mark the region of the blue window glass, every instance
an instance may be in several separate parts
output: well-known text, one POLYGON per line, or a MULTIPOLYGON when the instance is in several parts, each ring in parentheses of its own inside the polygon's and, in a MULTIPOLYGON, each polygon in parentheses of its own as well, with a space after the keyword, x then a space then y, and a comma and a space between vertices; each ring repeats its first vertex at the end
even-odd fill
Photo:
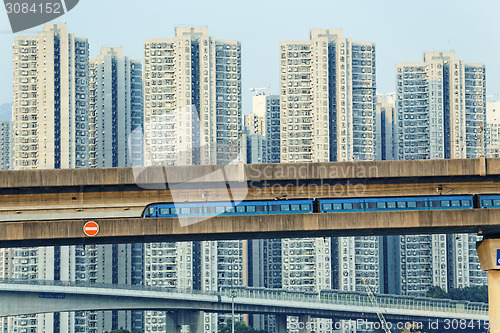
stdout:
POLYGON ((461 206, 471 206, 471 204, 470 200, 461 200, 461 206))
POLYGON ((352 203, 344 203, 343 206, 344 209, 352 209, 353 207, 352 208, 352 203))
POLYGON ((184 207, 180 209, 181 214, 189 214, 191 213, 191 209, 188 207, 184 207))
POLYGON ((288 211, 290 210, 290 206, 288 205, 281 205, 281 211, 288 211))
POLYGON ((396 202, 387 202, 387 208, 391 209, 396 208, 396 202))
POLYGON ((247 212, 254 212, 256 211, 256 207, 254 206, 246 206, 247 210, 247 212))
POLYGON ((281 206, 279 205, 272 205, 271 207, 271 211, 279 211, 281 210, 281 206))
POLYGON ((484 200, 482 200, 483 204, 483 206, 491 206, 492 204, 492 200, 488 199, 484 200))
POLYGON ((291 210, 294 211, 299 211, 300 209, 300 205, 296 204, 292 204, 291 206, 291 210))
POLYGON ((178 208, 171 208, 170 210, 171 214, 178 214, 178 210, 179 212, 178 208))
POLYGON ((417 202, 413 201, 409 201, 408 203, 407 201, 407 207, 410 208, 416 208, 417 206, 417 202))
POLYGON ((454 207, 459 207, 460 205, 460 201, 458 200, 451 200, 451 206, 454 207))
POLYGON ((450 207, 450 201, 448 200, 441 200, 441 206, 444 207, 450 207))
POLYGON ((332 208, 332 204, 328 204, 330 203, 326 204, 323 204, 323 209, 326 210, 331 210, 332 208))
POLYGON ((225 211, 225 207, 215 207, 215 212, 218 213, 224 213, 225 211))
POLYGON ((168 208, 160 208, 159 213, 160 211, 160 215, 169 215, 170 213, 170 209, 168 208))
POLYGON ((334 203, 333 205, 333 209, 336 210, 341 210, 342 208, 342 204, 340 203, 334 203))
POLYGON ((406 208, 406 202, 400 201, 398 201, 397 204, 397 208, 406 208))
POLYGON ((493 205, 496 206, 500 206, 500 200, 498 199, 494 199, 493 201, 493 205))
POLYGON ((236 209, 237 212, 245 212, 245 206, 237 206, 236 209))
POLYGON ((266 206, 262 205, 258 206, 256 206, 256 211, 259 212, 265 212, 266 210, 266 206))
POLYGON ((377 208, 386 208, 386 203, 384 202, 377 202, 377 208))
POLYGON ((301 210, 309 210, 311 209, 309 204, 302 204, 301 206, 301 210))

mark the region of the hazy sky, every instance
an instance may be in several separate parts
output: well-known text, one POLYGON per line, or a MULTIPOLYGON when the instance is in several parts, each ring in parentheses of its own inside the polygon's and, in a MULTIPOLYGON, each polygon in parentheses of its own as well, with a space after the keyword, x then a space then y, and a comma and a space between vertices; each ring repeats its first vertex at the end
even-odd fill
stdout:
MULTIPOLYGON (((99 53, 101 46, 122 46, 125 54, 142 61, 143 40, 150 38, 173 38, 175 26, 208 26, 209 34, 219 39, 239 39, 242 43, 243 114, 251 111, 251 87, 264 87, 270 85, 273 93, 278 93, 279 67, 278 47, 281 40, 307 40, 310 28, 344 29, 344 35, 355 41, 372 41, 376 43, 377 91, 383 94, 394 91, 394 65, 399 62, 421 61, 424 51, 455 50, 458 58, 467 62, 481 62, 486 64, 488 94, 500 94, 500 0, 461 1, 457 0, 384 1, 366 0, 349 1, 325 0, 287 0, 222 1, 208 0, 195 1, 147 0, 140 1, 120 0, 80 0, 79 4, 67 14, 57 19, 56 23, 67 22, 69 32, 88 38, 90 43, 90 56, 94 57, 99 53)), ((13 37, 5 10, 0 10, 0 71, 0 104, 12 101, 12 47, 13 37)), ((39 26, 19 34, 35 34, 43 28, 39 26)))

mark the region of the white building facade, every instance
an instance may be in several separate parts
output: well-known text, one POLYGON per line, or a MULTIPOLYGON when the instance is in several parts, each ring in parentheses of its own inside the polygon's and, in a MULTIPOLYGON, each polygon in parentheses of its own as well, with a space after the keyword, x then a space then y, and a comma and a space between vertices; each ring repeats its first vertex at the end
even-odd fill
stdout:
MULTIPOLYGON (((143 122, 142 99, 142 66, 140 62, 122 54, 122 47, 103 47, 96 59, 90 59, 90 167, 116 167, 139 166, 144 163, 141 155, 142 147, 134 147, 133 151, 129 151, 128 142, 132 131, 142 127, 143 122)), ((135 142, 131 144, 141 144, 135 142)))
POLYGON ((174 165, 177 158, 176 140, 175 120, 181 110, 186 107, 196 108, 200 131, 190 138, 191 156, 184 164, 228 164, 239 157, 239 140, 242 128, 241 117, 241 46, 238 40, 218 40, 208 34, 208 28, 197 28, 177 27, 174 39, 151 39, 144 42, 144 96, 145 146, 145 161, 151 165, 174 165))
POLYGON ((13 56, 13 135, 14 169, 30 169, 34 168, 49 169, 88 167, 89 149, 88 131, 89 127, 89 47, 87 39, 78 37, 68 33, 64 24, 46 24, 43 31, 36 36, 18 36, 14 37, 13 56))
POLYGON ((8 121, 1 121, 0 124, 0 170, 12 170, 12 152, 13 154, 12 145, 13 141, 12 134, 12 122, 8 121))

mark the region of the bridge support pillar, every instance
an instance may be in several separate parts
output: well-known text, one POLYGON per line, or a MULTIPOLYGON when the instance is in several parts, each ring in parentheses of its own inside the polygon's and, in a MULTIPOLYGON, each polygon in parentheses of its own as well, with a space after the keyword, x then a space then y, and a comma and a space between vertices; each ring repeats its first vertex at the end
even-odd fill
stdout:
POLYGON ((166 331, 174 333, 181 333, 183 326, 189 326, 189 333, 203 333, 203 311, 199 311, 179 310, 181 311, 168 312, 166 319, 166 331))
POLYGON ((174 332, 176 333, 181 331, 181 327, 178 322, 177 317, 178 312, 167 312, 166 317, 166 332, 174 332))
POLYGON ((299 333, 309 333, 312 331, 311 328, 313 324, 312 319, 310 315, 300 315, 299 318, 299 322, 300 326, 299 333))
POLYGON ((274 317, 276 317, 276 333, 287 333, 287 315, 279 314, 278 314, 274 317))
POLYGON ((477 252, 480 262, 482 270, 488 271, 488 287, 489 309, 490 333, 500 333, 500 238, 485 239, 477 244, 477 252))

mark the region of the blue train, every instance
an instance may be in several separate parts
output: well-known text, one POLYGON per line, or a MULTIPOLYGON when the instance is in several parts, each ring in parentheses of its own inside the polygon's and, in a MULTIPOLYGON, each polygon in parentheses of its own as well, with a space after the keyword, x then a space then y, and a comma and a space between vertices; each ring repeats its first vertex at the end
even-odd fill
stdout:
POLYGON ((330 198, 308 199, 272 200, 244 201, 236 204, 229 202, 194 202, 172 203, 156 203, 150 204, 144 209, 142 217, 146 218, 163 217, 173 217, 241 215, 255 215, 309 213, 363 212, 368 211, 428 210, 459 209, 490 208, 500 208, 500 195, 467 195, 431 196, 356 198, 330 198))

